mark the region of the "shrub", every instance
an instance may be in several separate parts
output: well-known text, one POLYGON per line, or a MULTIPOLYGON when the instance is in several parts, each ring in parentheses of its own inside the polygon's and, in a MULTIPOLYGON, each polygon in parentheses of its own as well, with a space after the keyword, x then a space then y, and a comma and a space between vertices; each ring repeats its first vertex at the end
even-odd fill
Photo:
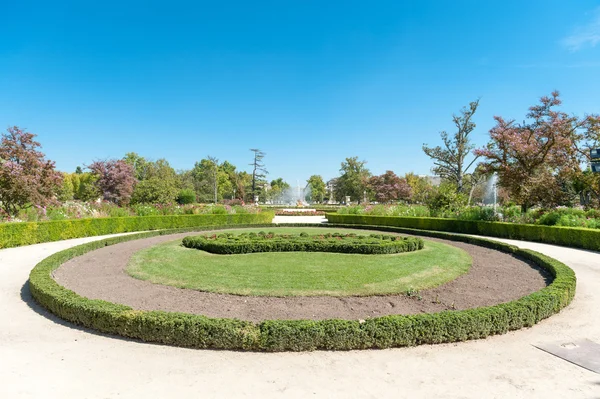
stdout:
POLYGON ((600 231, 591 229, 507 223, 501 222, 472 221, 440 218, 383 217, 379 216, 327 214, 327 219, 331 223, 355 225, 357 224, 373 226, 392 226, 412 229, 451 232, 532 241, 565 246, 588 249, 596 251, 600 250, 600 231))
POLYGON ((295 251, 312 252, 326 252, 372 254, 389 254, 415 251, 423 248, 424 243, 422 239, 413 237, 404 237, 388 235, 372 235, 359 238, 354 234, 333 233, 329 239, 321 235, 309 236, 306 232, 299 235, 277 235, 273 232, 265 233, 261 231, 256 237, 248 234, 241 234, 237 235, 229 234, 190 236, 183 239, 183 246, 217 254, 240 254, 262 252, 291 252, 295 251))
POLYGON ((15 223, 0 224, 0 248, 5 248, 67 239, 117 233, 150 230, 204 226, 211 225, 246 224, 255 224, 270 223, 274 215, 271 211, 257 214, 227 215, 182 215, 108 218, 96 218, 39 222, 15 223))
POLYGON ((177 202, 182 205, 188 204, 192 204, 196 202, 196 195, 194 190, 192 189, 184 189, 179 192, 179 193, 177 197, 177 202))
MULTIPOLYGON (((257 324, 240 320, 216 318, 180 313, 134 310, 127 306, 82 297, 58 284, 51 276, 51 272, 70 259, 95 249, 121 242, 182 231, 178 230, 145 233, 118 237, 85 244, 59 252, 43 260, 31 271, 29 281, 31 293, 35 300, 57 316, 73 323, 103 332, 141 340, 185 347, 273 351, 344 350, 371 348, 385 348, 460 341, 483 338, 532 325, 558 312, 570 303, 575 293, 576 279, 573 271, 558 261, 535 252, 500 243, 467 236, 458 236, 440 232, 411 231, 416 233, 457 240, 502 250, 533 261, 548 271, 555 278, 550 285, 537 292, 514 301, 493 306, 459 311, 446 311, 434 314, 394 315, 369 319, 364 321, 348 320, 268 320, 257 324)), ((408 229, 380 226, 375 228, 387 231, 404 232, 408 229)))

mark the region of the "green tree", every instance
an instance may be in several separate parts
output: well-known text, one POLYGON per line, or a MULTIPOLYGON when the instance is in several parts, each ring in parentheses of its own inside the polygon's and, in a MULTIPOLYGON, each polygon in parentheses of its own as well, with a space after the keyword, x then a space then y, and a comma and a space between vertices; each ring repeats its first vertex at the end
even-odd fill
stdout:
POLYGON ((58 200, 62 202, 72 200, 74 199, 74 193, 75 193, 72 175, 68 173, 63 173, 62 184, 58 192, 57 196, 58 200))
POLYGON ((311 175, 307 181, 307 184, 310 188, 310 193, 312 202, 317 202, 322 203, 327 193, 326 190, 326 185, 321 175, 311 175))
POLYGON ((434 190, 434 188, 430 181, 425 177, 419 176, 411 172, 406 173, 404 177, 411 188, 411 200, 413 203, 422 204, 426 203, 432 194, 434 190))
POLYGON ((231 181, 232 176, 225 170, 231 171, 231 164, 225 165, 226 170, 223 169, 223 165, 219 165, 217 159, 210 156, 196 163, 192 172, 194 187, 201 202, 217 202, 225 198, 225 194, 231 193, 234 187, 231 181))
POLYGON ((458 192, 463 192, 465 175, 479 156, 475 156, 467 165, 467 158, 474 148, 470 141, 469 135, 477 125, 471 120, 479 105, 479 100, 470 103, 468 108, 462 108, 460 115, 453 115, 453 121, 458 131, 450 138, 445 130, 440 133, 444 146, 429 147, 424 143, 422 148, 426 155, 433 159, 435 165, 432 169, 433 173, 438 176, 455 184, 458 192))
POLYGON ((337 179, 335 189, 336 199, 339 201, 344 201, 344 196, 350 196, 351 201, 355 200, 361 203, 365 195, 367 188, 368 180, 371 175, 370 171, 365 166, 367 162, 365 161, 359 161, 357 156, 348 158, 341 164, 340 172, 341 174, 337 179))
POLYGON ((123 160, 133 167, 135 177, 138 181, 134 189, 132 196, 132 203, 144 203, 163 204, 174 203, 179 193, 181 186, 176 172, 165 159, 160 159, 156 161, 149 161, 135 153, 128 153, 123 160))
POLYGON ((101 194, 96 185, 97 178, 92 174, 88 172, 83 172, 85 173, 78 174, 77 184, 77 188, 74 187, 74 199, 86 202, 89 201, 94 201, 101 197, 101 194))

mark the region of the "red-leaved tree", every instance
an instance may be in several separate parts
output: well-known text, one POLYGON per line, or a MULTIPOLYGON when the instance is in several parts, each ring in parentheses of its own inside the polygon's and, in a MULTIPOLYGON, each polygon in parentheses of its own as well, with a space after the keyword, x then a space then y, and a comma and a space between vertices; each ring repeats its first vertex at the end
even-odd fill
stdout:
POLYGON ((20 209, 32 206, 44 207, 55 202, 55 195, 62 182, 62 174, 54 170, 55 162, 44 159, 44 154, 38 150, 41 144, 33 139, 36 135, 25 131, 16 126, 7 129, 7 133, 3 134, 0 147, 0 195, 1 209, 10 217, 15 216, 20 209))
POLYGON ((134 187, 137 181, 134 176, 134 170, 132 166, 123 160, 109 160, 107 161, 96 161, 88 166, 92 173, 97 179, 95 183, 105 200, 115 203, 121 206, 127 205, 130 202, 134 187))
POLYGON ((387 170, 384 174, 377 176, 372 176, 368 181, 368 186, 377 201, 381 203, 387 203, 400 200, 409 200, 411 197, 412 190, 406 179, 398 177, 394 172, 387 170))
POLYGON ((508 190, 512 199, 521 204, 523 211, 536 204, 547 206, 557 205, 565 200, 564 183, 572 173, 579 168, 578 156, 575 145, 579 137, 581 129, 585 129, 587 121, 557 110, 556 107, 560 105, 559 93, 555 91, 549 97, 545 96, 540 99, 540 104, 530 107, 527 116, 530 122, 517 123, 513 120, 506 120, 499 116, 495 116, 496 124, 490 131, 491 139, 487 147, 475 150, 475 154, 487 158, 482 167, 488 173, 497 172, 500 185, 508 190))

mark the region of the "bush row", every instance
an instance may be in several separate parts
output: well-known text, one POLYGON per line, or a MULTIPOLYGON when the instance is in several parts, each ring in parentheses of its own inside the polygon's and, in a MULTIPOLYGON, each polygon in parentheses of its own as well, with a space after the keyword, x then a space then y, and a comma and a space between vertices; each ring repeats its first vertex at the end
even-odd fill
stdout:
POLYGON ((151 230, 181 228, 218 225, 259 224, 271 223, 274 216, 273 212, 262 212, 257 214, 204 215, 180 215, 158 216, 85 219, 56 221, 0 224, 0 248, 6 248, 67 239, 101 235, 119 233, 151 230))
POLYGON ((499 222, 474 221, 439 218, 428 218, 350 215, 328 213, 327 218, 330 223, 343 224, 376 225, 381 225, 424 230, 441 231, 497 237, 538 242, 599 251, 600 247, 600 230, 592 229, 522 224, 499 222))
MULTIPOLYGON (((104 246, 170 232, 163 231, 124 236, 82 245, 55 254, 45 259, 32 270, 29 281, 32 295, 40 304, 58 316, 73 323, 104 332, 145 341, 194 348, 208 348, 276 351, 343 350, 371 348, 384 348, 461 341, 480 338, 530 326, 558 312, 570 303, 575 293, 576 281, 574 271, 556 260, 535 252, 500 243, 467 236, 456 236, 446 233, 431 233, 436 236, 464 241, 509 252, 528 259, 547 269, 554 278, 551 284, 539 291, 515 301, 494 306, 460 311, 447 311, 433 314, 395 315, 362 320, 273 320, 255 323, 232 319, 210 318, 205 316, 157 311, 138 311, 126 306, 82 297, 56 283, 50 273, 71 258, 104 246)), ((399 232, 408 230, 379 226, 378 229, 399 232)), ((422 235, 428 232, 418 231, 422 235)))
POLYGON ((324 235, 309 235, 305 233, 298 235, 277 235, 273 233, 261 234, 250 233, 237 235, 230 234, 191 236, 183 238, 183 245, 188 248, 193 248, 216 254, 241 254, 263 252, 325 252, 367 254, 391 254, 414 251, 422 249, 424 244, 422 239, 414 237, 405 237, 386 235, 374 235, 368 236, 352 234, 346 235, 337 233, 324 235))

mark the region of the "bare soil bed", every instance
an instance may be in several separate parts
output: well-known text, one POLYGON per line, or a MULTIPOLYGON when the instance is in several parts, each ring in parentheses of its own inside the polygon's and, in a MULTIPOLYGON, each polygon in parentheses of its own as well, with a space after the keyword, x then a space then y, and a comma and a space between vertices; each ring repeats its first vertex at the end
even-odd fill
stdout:
POLYGON ((211 293, 160 285, 136 279, 128 275, 125 269, 133 252, 167 241, 181 239, 190 233, 185 233, 131 241, 99 249, 70 260, 54 272, 53 276, 58 283, 83 296, 127 305, 139 310, 157 310, 192 313, 215 317, 234 318, 256 322, 269 319, 310 319, 317 320, 334 318, 354 320, 393 314, 413 314, 488 306, 514 300, 538 290, 550 283, 551 277, 542 269, 510 254, 469 244, 425 237, 426 240, 438 241, 464 249, 473 259, 472 267, 468 273, 444 285, 409 296, 405 294, 362 297, 276 297, 242 296, 211 293))

